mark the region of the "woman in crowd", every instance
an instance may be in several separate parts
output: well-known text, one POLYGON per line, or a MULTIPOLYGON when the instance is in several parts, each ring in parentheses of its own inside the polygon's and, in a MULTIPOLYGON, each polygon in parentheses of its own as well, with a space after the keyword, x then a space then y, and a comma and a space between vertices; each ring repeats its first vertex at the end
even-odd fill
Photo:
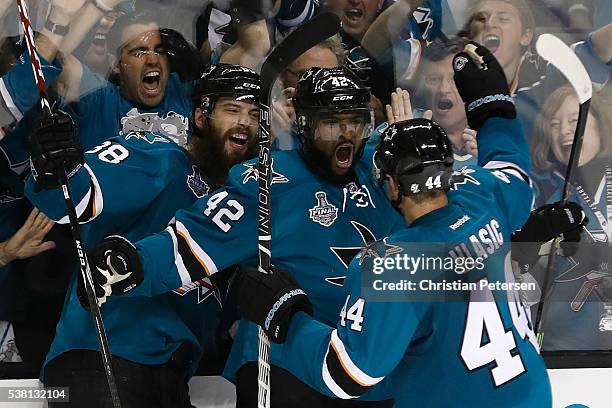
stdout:
MULTIPOLYGON (((546 313, 543 318, 543 330, 546 334, 543 350, 599 350, 612 348, 612 327, 607 327, 608 319, 612 322, 612 313, 608 314, 606 306, 612 306, 612 293, 606 289, 611 280, 606 267, 612 251, 609 246, 612 233, 610 222, 612 218, 612 140, 608 133, 612 129, 608 111, 594 98, 587 121, 583 144, 578 164, 572 175, 573 188, 570 199, 581 205, 589 219, 580 247, 572 257, 559 258, 554 270, 554 281, 551 297, 547 300, 546 313)), ((536 129, 532 141, 533 178, 537 188, 536 205, 555 202, 561 198, 566 170, 578 117, 578 100, 572 88, 563 86, 551 94, 544 103, 536 122, 536 129)), ((545 273, 544 262, 532 270, 533 275, 545 273)))

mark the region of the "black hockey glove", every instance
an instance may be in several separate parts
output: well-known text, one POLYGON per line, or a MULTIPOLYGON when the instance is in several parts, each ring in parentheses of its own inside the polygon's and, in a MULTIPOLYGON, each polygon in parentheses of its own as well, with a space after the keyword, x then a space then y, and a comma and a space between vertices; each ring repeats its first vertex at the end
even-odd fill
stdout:
POLYGON ((60 187, 60 177, 65 171, 69 178, 84 162, 84 154, 80 144, 78 130, 69 115, 63 111, 57 110, 51 115, 45 115, 35 121, 30 138, 30 144, 32 175, 36 185, 36 191, 43 189, 54 189, 60 187))
POLYGON ((282 270, 274 270, 269 274, 263 274, 255 268, 246 268, 240 273, 239 294, 239 310, 242 316, 260 325, 271 341, 282 344, 285 340, 293 314, 298 311, 303 311, 312 315, 312 306, 306 294, 299 286, 292 274, 282 270))
POLYGON ((198 50, 190 43, 178 32, 172 29, 165 28, 160 30, 160 35, 163 47, 166 50, 172 71, 177 72, 182 81, 187 81, 199 79, 205 67, 202 57, 198 50))
POLYGON ((561 206, 559 201, 553 204, 545 205, 533 211, 522 229, 514 233, 511 238, 512 259, 518 263, 522 273, 528 272, 538 260, 540 248, 543 244, 559 236, 563 237, 561 248, 564 256, 573 255, 577 249, 577 244, 580 240, 582 229, 588 223, 588 219, 580 206, 574 202, 568 202, 565 206, 561 206))
POLYGON ((516 109, 509 90, 505 74, 499 63, 490 51, 485 47, 474 43, 466 44, 464 51, 457 54, 453 59, 454 79, 457 89, 465 104, 467 120, 470 128, 478 131, 489 117, 516 118, 516 109))
MULTIPOLYGON (((100 306, 106 302, 106 297, 112 295, 123 295, 138 286, 143 280, 144 275, 141 261, 135 246, 128 240, 120 236, 108 236, 87 255, 90 264, 95 293, 100 306)), ((77 293, 79 300, 83 307, 90 308, 82 277, 79 273, 77 293)))

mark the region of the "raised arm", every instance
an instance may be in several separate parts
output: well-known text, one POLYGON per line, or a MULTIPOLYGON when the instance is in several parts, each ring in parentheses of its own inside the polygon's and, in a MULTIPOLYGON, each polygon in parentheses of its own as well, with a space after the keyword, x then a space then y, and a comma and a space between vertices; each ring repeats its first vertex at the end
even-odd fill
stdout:
POLYGON ((378 58, 385 54, 392 46, 392 45, 400 36, 407 22, 411 17, 415 9, 426 0, 398 0, 379 15, 370 26, 363 37, 361 44, 364 49, 374 58, 378 58))
MULTIPOLYGON (((54 34, 50 37, 51 41, 63 56, 62 61, 64 69, 56 84, 57 91, 69 100, 76 100, 80 94, 80 85, 83 73, 83 67, 79 60, 71 56, 72 52, 79 46, 89 32, 101 19, 105 13, 114 9, 123 0, 94 0, 85 4, 85 0, 52 0, 52 11, 48 21, 64 26, 69 26, 69 32, 64 36, 54 34)), ((46 28, 42 33, 46 36, 50 35, 46 28)))
POLYGON ((595 51, 601 60, 603 62, 609 65, 612 61, 612 23, 610 23, 605 26, 591 33, 591 39, 593 46, 594 51, 595 51))
POLYGON ((494 177, 489 177, 495 185, 495 196, 502 213, 506 215, 506 221, 513 231, 519 229, 527 219, 531 208, 533 195, 529 175, 531 162, 528 147, 520 121, 516 117, 516 112, 503 69, 493 55, 486 47, 468 44, 463 52, 458 53, 453 59, 454 79, 460 95, 464 102, 469 127, 477 131, 478 155, 478 165, 488 170, 494 177))

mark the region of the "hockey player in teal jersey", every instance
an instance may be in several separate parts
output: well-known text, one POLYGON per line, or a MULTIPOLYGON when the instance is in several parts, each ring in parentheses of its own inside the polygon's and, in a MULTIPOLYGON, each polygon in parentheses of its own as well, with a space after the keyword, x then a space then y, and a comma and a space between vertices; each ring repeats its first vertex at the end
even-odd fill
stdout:
POLYGON ((427 119, 415 119, 394 124, 386 131, 376 152, 377 178, 388 185, 389 198, 403 215, 409 226, 370 246, 352 261, 347 278, 348 295, 335 330, 305 314, 309 304, 305 295, 296 294, 297 287, 290 274, 279 270, 269 276, 249 271, 242 279, 240 309, 245 316, 261 325, 274 342, 286 337, 284 367, 322 392, 347 399, 357 397, 387 377, 393 382, 397 407, 497 406, 514 407, 551 407, 551 390, 544 363, 540 356, 528 313, 513 291, 493 290, 481 283, 506 284, 514 282, 507 243, 512 232, 522 226, 531 211, 532 194, 527 173, 530 163, 527 146, 510 97, 502 69, 490 52, 480 46, 458 54, 454 59, 455 81, 465 103, 470 127, 478 131, 479 163, 452 177, 452 149, 449 139, 439 126, 427 119), (375 279, 388 283, 399 276, 421 288, 420 283, 473 284, 455 291, 390 291, 382 295, 376 289, 375 279), (404 255, 416 258, 453 259, 450 267, 434 266, 408 272, 395 265, 395 257, 404 255), (459 260, 473 259, 473 266, 461 269, 459 260), (381 264, 388 265, 386 271, 379 271, 381 264))
MULTIPOLYGON (((296 278, 311 294, 314 315, 324 323, 334 324, 344 301, 343 282, 351 259, 365 245, 383 237, 403 224, 403 220, 393 209, 372 176, 372 157, 362 150, 372 125, 372 115, 368 105, 371 95, 355 75, 343 68, 314 68, 307 71, 298 84, 295 100, 303 147, 297 150, 274 152, 272 156, 271 201, 272 264, 296 271, 296 278)), ((226 186, 198 201, 192 209, 177 212, 174 223, 162 233, 143 239, 136 243, 137 252, 128 251, 131 255, 121 255, 125 248, 110 249, 99 262, 108 262, 119 256, 130 261, 113 271, 112 280, 123 279, 122 286, 137 286, 123 296, 155 296, 209 276, 236 263, 255 265, 257 261, 257 237, 258 179, 257 160, 233 166, 226 186), (136 278, 144 273, 143 281, 139 286, 136 278)), ((238 406, 255 406, 257 399, 257 327, 250 322, 242 321, 224 374, 237 383, 238 406)), ((272 406, 333 406, 342 402, 316 393, 287 372, 278 368, 285 355, 280 345, 273 345, 271 350, 272 380, 277 386, 271 396, 272 406)), ((98 273, 98 282, 114 295, 123 292, 98 273)))
MULTIPOLYGON (((255 156, 258 112, 259 76, 251 70, 240 66, 221 64, 206 70, 194 93, 194 120, 196 131, 185 149, 160 134, 146 132, 133 132, 110 139, 86 153, 84 162, 73 126, 66 115, 59 114, 43 122, 33 136, 32 157, 33 175, 26 183, 26 197, 60 223, 67 222, 66 212, 56 176, 57 166, 63 162, 73 173, 69 180, 86 248, 90 248, 106 236, 119 233, 129 239, 137 240, 165 228, 178 209, 187 207, 226 181, 229 166, 255 156)), ((197 282, 179 286, 156 297, 112 298, 101 307, 121 399, 125 406, 188 407, 187 381, 196 369, 207 337, 216 324, 221 305, 218 291, 209 278, 203 277, 197 282)), ((80 300, 87 305, 80 277, 73 279, 44 371, 44 381, 46 386, 69 386, 72 406, 109 406, 110 398, 99 354, 95 331, 89 311, 82 306, 80 300)), ((129 245, 123 238, 109 238, 120 245, 129 245)), ((90 259, 92 270, 99 268, 93 255, 90 259)))

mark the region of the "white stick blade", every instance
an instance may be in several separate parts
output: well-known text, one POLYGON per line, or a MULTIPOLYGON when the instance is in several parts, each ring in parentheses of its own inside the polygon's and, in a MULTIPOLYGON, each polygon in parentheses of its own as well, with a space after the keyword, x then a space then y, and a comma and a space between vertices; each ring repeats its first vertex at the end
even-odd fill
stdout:
POLYGON ((592 98, 592 83, 589 75, 580 60, 570 47, 557 37, 551 34, 541 34, 536 43, 536 49, 538 54, 550 63, 562 73, 572 85, 576 92, 580 103, 581 104, 592 98))

